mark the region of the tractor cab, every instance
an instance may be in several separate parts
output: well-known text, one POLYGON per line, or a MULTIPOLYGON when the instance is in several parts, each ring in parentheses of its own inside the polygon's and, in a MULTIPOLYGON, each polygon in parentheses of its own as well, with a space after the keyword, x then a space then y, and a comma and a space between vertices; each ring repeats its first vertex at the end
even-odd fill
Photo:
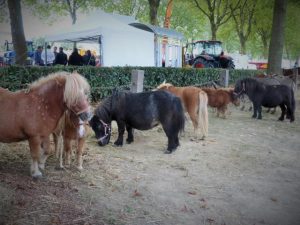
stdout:
POLYGON ((187 65, 191 66, 195 68, 234 68, 233 59, 229 56, 225 56, 222 47, 222 42, 218 41, 196 41, 191 43, 187 43, 187 44, 184 50, 184 64, 187 65))

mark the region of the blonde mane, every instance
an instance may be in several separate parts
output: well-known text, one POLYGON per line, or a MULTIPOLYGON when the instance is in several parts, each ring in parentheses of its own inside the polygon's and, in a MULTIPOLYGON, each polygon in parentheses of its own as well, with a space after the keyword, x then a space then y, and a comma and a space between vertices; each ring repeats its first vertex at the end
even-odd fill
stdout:
POLYGON ((159 85, 156 89, 164 89, 162 88, 169 89, 167 88, 172 87, 174 86, 170 83, 166 83, 165 80, 163 83, 159 85))
POLYGON ((50 74, 48 75, 49 76, 43 77, 32 83, 29 87, 29 91, 47 83, 52 80, 55 80, 58 84, 62 85, 64 84, 65 85, 64 90, 64 101, 69 108, 73 105, 77 104, 78 99, 79 101, 84 96, 88 96, 90 92, 90 86, 86 79, 75 71, 72 73, 61 71, 59 72, 50 74))
POLYGON ((69 107, 73 106, 71 105, 76 105, 78 100, 82 100, 83 95, 84 96, 88 97, 88 96, 90 92, 90 86, 86 79, 82 76, 76 72, 73 72, 73 73, 66 77, 66 81, 64 95, 64 101, 67 105, 69 107))
POLYGON ((59 72, 50 74, 48 76, 42 77, 30 84, 28 88, 30 90, 38 87, 47 83, 52 80, 56 80, 58 82, 61 80, 65 80, 66 76, 70 74, 70 73, 62 71, 59 72))

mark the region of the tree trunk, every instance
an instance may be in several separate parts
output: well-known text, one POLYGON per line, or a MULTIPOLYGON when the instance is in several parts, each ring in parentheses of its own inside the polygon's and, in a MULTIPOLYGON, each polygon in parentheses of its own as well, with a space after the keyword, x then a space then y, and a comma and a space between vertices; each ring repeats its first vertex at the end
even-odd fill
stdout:
POLYGON ((211 23, 211 33, 212 31, 211 36, 211 40, 215 40, 213 41, 217 40, 216 36, 217 38, 217 28, 215 24, 213 23, 211 23))
POLYGON ((166 28, 170 28, 170 22, 172 14, 172 12, 173 0, 168 0, 166 11, 165 15, 164 26, 166 28))
POLYGON ((244 36, 240 35, 239 35, 240 43, 241 47, 240 52, 243 56, 244 55, 246 54, 246 38, 244 36))
POLYGON ((158 25, 157 14, 158 9, 160 2, 160 0, 148 0, 150 8, 150 24, 152 25, 156 25, 156 26, 158 25))
POLYGON ((268 57, 268 46, 267 42, 263 42, 263 55, 265 59, 268 57))
POLYGON ((284 39, 284 27, 286 19, 287 0, 275 0, 273 15, 273 18, 272 31, 269 50, 268 63, 268 74, 282 74, 282 70, 281 68, 283 51, 284 39))
POLYGON ((8 0, 8 5, 10 18, 12 41, 16 55, 16 64, 21 65, 25 65, 27 56, 27 50, 24 31, 23 27, 23 23, 21 9, 21 4, 20 0, 8 0))

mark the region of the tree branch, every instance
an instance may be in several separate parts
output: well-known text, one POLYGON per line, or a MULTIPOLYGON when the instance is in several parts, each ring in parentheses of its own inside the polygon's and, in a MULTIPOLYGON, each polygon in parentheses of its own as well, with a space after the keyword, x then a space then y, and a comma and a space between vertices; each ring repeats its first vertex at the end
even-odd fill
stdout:
POLYGON ((201 8, 197 0, 194 0, 195 4, 196 2, 196 7, 204 14, 209 18, 210 16, 211 15, 207 14, 207 12, 205 12, 203 8, 201 8))

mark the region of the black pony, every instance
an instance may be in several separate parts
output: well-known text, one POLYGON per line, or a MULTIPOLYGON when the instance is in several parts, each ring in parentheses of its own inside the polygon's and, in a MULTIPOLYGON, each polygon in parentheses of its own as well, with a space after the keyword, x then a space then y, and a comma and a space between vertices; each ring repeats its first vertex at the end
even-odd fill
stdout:
POLYGON ((278 120, 283 121, 286 113, 288 117, 292 123, 294 121, 295 101, 294 94, 293 90, 289 87, 285 85, 266 85, 252 78, 245 78, 236 82, 234 92, 235 96, 238 97, 243 94, 246 94, 253 103, 254 112, 252 118, 262 119, 261 110, 262 112, 262 106, 269 108, 275 107, 279 105, 282 112, 278 120))
POLYGON ((178 135, 180 131, 183 131, 185 122, 183 107, 182 107, 180 99, 174 95, 164 91, 157 91, 153 92, 134 93, 126 92, 116 92, 102 102, 95 110, 95 114, 91 120, 90 124, 95 133, 99 145, 102 146, 108 144, 111 134, 111 121, 116 120, 118 127, 118 138, 114 144, 118 146, 123 146, 123 135, 125 131, 125 126, 128 133, 127 143, 131 143, 134 139, 133 134, 133 128, 140 130, 147 130, 156 126, 160 123, 162 126, 165 133, 168 138, 168 146, 165 153, 170 153, 176 149, 179 144, 178 135))

